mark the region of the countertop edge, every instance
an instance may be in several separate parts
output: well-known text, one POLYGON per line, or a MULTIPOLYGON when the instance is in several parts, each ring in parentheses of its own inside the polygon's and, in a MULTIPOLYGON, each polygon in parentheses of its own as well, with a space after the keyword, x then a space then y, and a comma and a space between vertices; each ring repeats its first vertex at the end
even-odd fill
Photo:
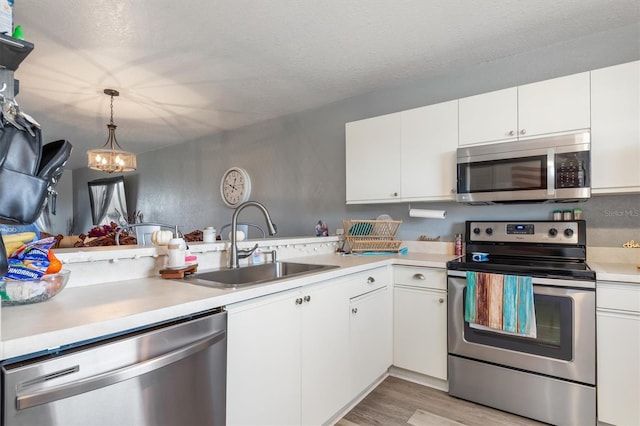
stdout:
POLYGON ((168 321, 254 298, 289 290, 387 265, 404 265, 445 269, 447 260, 454 259, 454 255, 417 253, 405 255, 367 256, 345 256, 330 254, 300 257, 286 260, 325 264, 338 264, 339 268, 253 287, 240 291, 227 291, 191 285, 174 303, 165 301, 171 291, 170 286, 184 284, 158 277, 140 278, 114 283, 107 283, 84 287, 69 288, 49 301, 39 304, 2 308, 2 360, 55 350, 60 347, 119 333, 168 321), (78 306, 80 316, 86 319, 76 324, 67 304, 79 303, 87 295, 99 300, 102 293, 132 294, 132 300, 117 301, 106 298, 103 305, 87 306, 78 306), (20 332, 19 328, 43 322, 50 328, 30 334, 25 327, 20 332), (136 310, 135 303, 136 291, 153 307, 136 310), (70 324, 56 329, 45 322, 53 317, 70 324), (156 294, 156 290, 165 296, 156 294), (11 330, 13 323, 16 329, 11 330))
MULTIPOLYGON (((323 254, 287 259, 289 261, 322 264, 336 264, 339 268, 253 287, 240 291, 219 290, 200 286, 190 286, 188 291, 175 293, 171 286, 183 284, 157 277, 140 278, 114 283, 107 283, 84 287, 69 288, 55 298, 42 304, 2 308, 2 324, 1 359, 8 359, 53 349, 63 346, 122 332, 159 323, 247 300, 289 290, 383 266, 398 265, 445 269, 447 261, 457 257, 451 254, 411 253, 403 255, 365 256, 323 254), (40 332, 29 333, 28 328, 31 324, 46 323, 51 317, 69 323, 56 328, 49 325, 40 332), (111 293, 131 294, 131 299, 115 300, 100 295, 111 293), (76 322, 69 310, 69 306, 80 311, 78 315, 84 319, 76 322), (84 306, 82 302, 87 295, 94 305, 84 306), (148 304, 148 308, 138 308, 135 302, 148 304), (16 324, 16 329, 12 331, 11 326, 16 324)), ((598 281, 619 282, 632 285, 640 284, 640 271, 633 264, 590 262, 590 266, 596 273, 598 281)))

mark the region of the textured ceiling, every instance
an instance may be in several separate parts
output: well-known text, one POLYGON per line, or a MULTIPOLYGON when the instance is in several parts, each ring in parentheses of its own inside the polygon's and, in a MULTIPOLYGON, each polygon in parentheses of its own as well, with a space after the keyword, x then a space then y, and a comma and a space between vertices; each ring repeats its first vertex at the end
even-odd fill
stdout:
POLYGON ((189 141, 202 136, 307 109, 391 85, 424 78, 563 41, 639 22, 640 12, 637 0, 317 0, 187 0, 179 2, 166 0, 16 0, 14 9, 15 23, 23 26, 25 38, 36 46, 14 75, 21 83, 17 99, 23 109, 42 123, 45 141, 68 138, 75 147, 69 168, 84 167, 87 149, 99 147, 106 140, 110 98, 103 94, 103 88, 115 88, 122 94, 114 103, 118 140, 124 148, 138 153, 189 141))

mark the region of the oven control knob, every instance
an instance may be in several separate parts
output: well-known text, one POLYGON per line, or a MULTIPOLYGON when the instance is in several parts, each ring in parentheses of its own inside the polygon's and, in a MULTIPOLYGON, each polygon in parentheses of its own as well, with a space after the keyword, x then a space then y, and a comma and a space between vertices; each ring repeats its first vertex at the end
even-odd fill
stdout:
POLYGON ((549 236, 554 237, 558 234, 558 232, 556 228, 550 228, 548 232, 549 236))
POLYGON ((493 233, 493 229, 491 228, 485 228, 487 229, 485 231, 487 235, 492 235, 493 233))
POLYGON ((480 228, 477 227, 473 229, 473 233, 477 235, 481 233, 481 232, 480 228))
POLYGON ((574 232, 572 229, 568 228, 564 230, 564 234, 566 237, 570 237, 573 236, 574 232))

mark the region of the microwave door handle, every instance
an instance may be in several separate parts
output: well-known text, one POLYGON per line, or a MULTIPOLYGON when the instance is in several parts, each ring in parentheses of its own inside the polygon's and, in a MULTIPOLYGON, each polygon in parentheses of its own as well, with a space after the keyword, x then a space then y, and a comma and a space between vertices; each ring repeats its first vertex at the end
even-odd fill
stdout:
POLYGON ((555 149, 550 147, 547 151, 547 195, 555 195, 555 176, 556 172, 555 163, 555 149))

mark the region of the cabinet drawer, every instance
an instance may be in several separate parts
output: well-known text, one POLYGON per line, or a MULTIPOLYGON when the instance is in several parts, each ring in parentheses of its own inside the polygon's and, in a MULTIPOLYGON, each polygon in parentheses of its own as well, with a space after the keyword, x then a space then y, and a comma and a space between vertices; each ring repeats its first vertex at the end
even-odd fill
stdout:
POLYGON ((596 300, 597 308, 615 309, 616 310, 628 311, 640 313, 640 286, 627 285, 618 283, 598 282, 596 289, 596 300))
POLYGON ((348 293, 350 298, 356 297, 362 294, 387 286, 390 282, 390 270, 386 267, 378 268, 344 277, 349 287, 348 293))
POLYGON ((394 284, 398 284, 415 287, 446 290, 446 273, 445 269, 418 267, 396 266, 394 268, 394 284))

